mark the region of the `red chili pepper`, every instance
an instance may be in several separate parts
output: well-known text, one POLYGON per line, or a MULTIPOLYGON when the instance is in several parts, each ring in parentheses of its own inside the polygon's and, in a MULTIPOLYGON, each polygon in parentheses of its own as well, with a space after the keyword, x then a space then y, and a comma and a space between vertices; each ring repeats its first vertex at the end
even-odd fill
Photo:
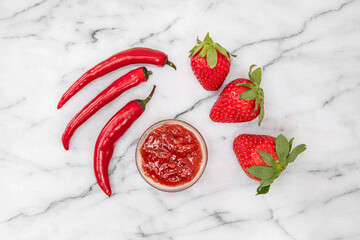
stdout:
POLYGON ((115 81, 92 100, 78 113, 71 120, 66 127, 64 132, 62 136, 62 142, 65 149, 68 150, 69 146, 70 140, 76 129, 86 121, 99 110, 104 106, 116 98, 124 92, 129 89, 138 85, 143 82, 145 82, 152 73, 153 72, 149 71, 144 67, 141 67, 136 69, 129 72, 115 81))
POLYGON ((150 94, 147 98, 143 100, 139 100, 139 99, 131 101, 127 104, 121 109, 109 120, 100 133, 97 140, 95 145, 94 158, 94 170, 97 181, 101 189, 109 196, 112 194, 111 189, 109 181, 108 170, 109 163, 111 159, 115 145, 117 141, 127 130, 140 116, 144 112, 146 104, 148 103, 152 96, 155 90, 156 86, 154 86, 150 94))
POLYGON ((78 79, 63 95, 58 104, 57 108, 59 109, 74 95, 89 83, 98 78, 104 75, 117 69, 127 65, 140 63, 145 64, 152 64, 161 67, 165 65, 169 65, 176 70, 176 66, 172 62, 168 61, 167 55, 161 51, 155 50, 148 48, 133 48, 120 52, 114 55, 95 66, 89 70, 78 79))

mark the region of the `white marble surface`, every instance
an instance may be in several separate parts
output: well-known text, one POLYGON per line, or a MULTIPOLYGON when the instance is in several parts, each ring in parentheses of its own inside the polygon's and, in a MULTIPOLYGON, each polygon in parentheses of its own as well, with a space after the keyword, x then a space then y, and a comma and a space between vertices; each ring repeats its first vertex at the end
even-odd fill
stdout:
POLYGON ((0 239, 87 239, 312 239, 360 239, 360 92, 360 0, 254 1, 189 1, 94 1, 45 0, 9 1, 2 0, 0 6, 0 239), (175 117, 187 121, 200 129, 207 142, 210 156, 208 166, 199 182, 187 191, 172 194, 160 192, 148 186, 138 173, 134 161, 135 143, 140 134, 151 124, 162 119, 175 117), (207 31, 219 42, 238 57, 234 59, 226 83, 238 77, 245 77, 249 66, 254 63, 263 67, 263 88, 265 92, 266 116, 260 128, 255 121, 243 124, 220 124, 211 122, 208 113, 219 92, 208 92, 202 89, 192 74, 187 56, 198 34, 202 39, 207 31), (73 138, 70 151, 63 150, 60 139, 64 127, 74 114, 95 95, 116 78, 135 67, 126 67, 92 83, 69 101, 60 111, 56 109, 57 102, 64 91, 88 68, 116 52, 133 46, 143 46, 164 50, 179 69, 175 72, 169 67, 149 67, 154 73, 148 82, 127 92, 99 112, 78 130, 73 138), (288 137, 295 136, 295 144, 306 143, 308 148, 283 174, 273 185, 268 195, 254 196, 258 183, 248 178, 242 171, 232 150, 232 140, 241 133, 261 133, 275 136, 282 132, 288 137), (110 167, 113 196, 108 199, 95 182, 92 166, 93 147, 98 133, 110 117, 129 100, 145 97, 156 82, 158 89, 146 112, 119 141, 110 167))

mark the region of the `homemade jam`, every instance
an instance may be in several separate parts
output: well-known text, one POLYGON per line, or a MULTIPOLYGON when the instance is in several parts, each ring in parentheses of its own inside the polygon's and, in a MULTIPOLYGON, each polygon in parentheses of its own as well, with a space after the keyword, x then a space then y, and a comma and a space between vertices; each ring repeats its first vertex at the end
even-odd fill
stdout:
POLYGON ((203 159, 203 154, 200 143, 194 133, 179 124, 164 124, 150 132, 140 149, 141 159, 141 166, 145 175, 153 180, 153 181, 162 185, 173 187, 183 185, 193 180, 198 173, 201 167, 203 159))

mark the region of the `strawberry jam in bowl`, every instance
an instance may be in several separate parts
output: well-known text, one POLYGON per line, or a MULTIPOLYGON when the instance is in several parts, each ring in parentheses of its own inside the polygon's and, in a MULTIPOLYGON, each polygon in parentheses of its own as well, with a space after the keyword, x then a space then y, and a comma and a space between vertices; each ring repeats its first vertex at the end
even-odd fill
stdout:
POLYGON ((205 169, 207 162, 207 149, 206 144, 200 132, 188 123, 174 119, 159 121, 148 128, 139 139, 136 150, 136 165, 141 175, 147 183, 159 190, 169 192, 175 192, 184 190, 188 188, 198 181, 205 169))

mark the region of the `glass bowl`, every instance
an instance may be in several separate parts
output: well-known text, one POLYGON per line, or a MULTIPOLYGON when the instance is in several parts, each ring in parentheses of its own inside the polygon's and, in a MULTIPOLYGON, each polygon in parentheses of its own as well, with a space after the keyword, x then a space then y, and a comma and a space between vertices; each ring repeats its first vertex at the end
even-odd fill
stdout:
POLYGON ((202 175, 205 169, 207 164, 208 156, 207 147, 204 139, 198 130, 194 127, 186 122, 180 120, 172 119, 166 119, 168 120, 163 120, 156 123, 152 125, 143 133, 138 142, 136 148, 135 157, 136 165, 140 174, 147 183, 153 187, 159 190, 167 192, 176 192, 184 190, 190 187, 196 183, 202 175), (140 150, 148 135, 151 131, 163 125, 164 124, 176 124, 180 125, 193 133, 196 137, 200 144, 203 156, 201 165, 199 170, 196 175, 191 181, 186 183, 182 185, 174 186, 167 186, 156 182, 145 174, 142 167, 142 158, 140 150))

